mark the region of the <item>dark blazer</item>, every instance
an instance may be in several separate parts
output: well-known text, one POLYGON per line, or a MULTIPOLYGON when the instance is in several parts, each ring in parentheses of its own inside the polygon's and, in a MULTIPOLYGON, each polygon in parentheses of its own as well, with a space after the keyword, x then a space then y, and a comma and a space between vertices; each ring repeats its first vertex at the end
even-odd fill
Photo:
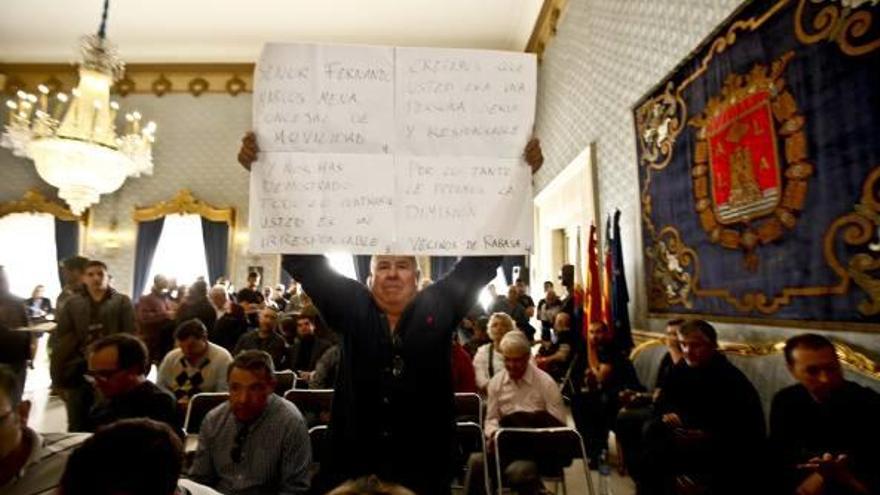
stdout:
POLYGON ((178 309, 177 314, 177 325, 191 319, 196 318, 201 321, 209 332, 213 329, 217 318, 216 311, 214 307, 207 298, 202 298, 194 301, 190 299, 185 300, 178 309))
POLYGON ((315 340, 310 353, 307 359, 306 363, 296 363, 302 341, 299 337, 295 338, 293 343, 288 348, 286 366, 295 371, 313 371, 318 361, 327 350, 335 344, 328 339, 315 336, 315 340))
POLYGON ((89 332, 93 303, 88 293, 72 295, 62 307, 56 318, 57 326, 54 334, 56 342, 51 358, 50 372, 54 382, 64 388, 80 386, 84 383, 83 373, 87 370, 85 350, 97 338, 121 332, 134 333, 135 329, 134 309, 129 297, 117 292, 111 288, 102 301, 94 304, 95 318, 102 325, 99 331, 89 332))
POLYGON ((331 459, 327 459, 327 471, 335 477, 331 482, 375 474, 384 480, 398 482, 420 494, 449 493, 454 445, 454 406, 451 373, 451 337, 457 325, 475 303, 479 292, 495 275, 501 257, 463 257, 448 275, 418 293, 403 312, 392 337, 386 316, 377 306, 369 289, 361 283, 338 274, 323 256, 284 255, 282 265, 302 286, 331 327, 341 333, 342 349, 333 403, 330 430, 331 459))

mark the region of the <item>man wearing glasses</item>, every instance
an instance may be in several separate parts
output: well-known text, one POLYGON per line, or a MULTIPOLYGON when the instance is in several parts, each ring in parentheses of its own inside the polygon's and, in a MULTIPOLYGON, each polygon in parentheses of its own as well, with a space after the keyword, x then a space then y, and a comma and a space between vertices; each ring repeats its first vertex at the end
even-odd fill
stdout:
POLYGON ((87 380, 92 384, 100 395, 101 399, 92 410, 90 414, 90 431, 121 419, 145 417, 168 424, 175 431, 180 431, 177 419, 175 400, 173 396, 146 379, 146 374, 149 368, 149 356, 145 345, 139 338, 126 334, 116 334, 97 340, 89 349, 87 380))
POLYGON ((281 495, 302 494, 308 492, 311 450, 308 432, 302 415, 292 403, 273 394, 276 383, 272 359, 265 351, 247 350, 236 356, 228 371, 229 401, 213 409, 205 418, 200 429, 198 448, 189 478, 229 495, 281 495))
POLYGON ((30 401, 23 401, 17 390, 16 374, 8 366, 0 365, 0 493, 7 495, 27 495, 52 492, 59 484, 69 453, 87 438, 86 434, 58 433, 41 435, 27 426, 28 417, 31 407, 30 401))

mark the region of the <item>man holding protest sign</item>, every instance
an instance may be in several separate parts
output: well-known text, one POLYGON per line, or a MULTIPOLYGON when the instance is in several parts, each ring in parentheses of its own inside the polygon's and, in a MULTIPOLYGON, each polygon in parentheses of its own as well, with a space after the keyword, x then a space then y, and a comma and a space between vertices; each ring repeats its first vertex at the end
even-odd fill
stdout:
MULTIPOLYGON (((283 268, 300 282, 330 326, 342 334, 342 354, 332 410, 329 459, 321 465, 323 482, 332 483, 369 474, 400 483, 420 494, 449 494, 454 444, 454 417, 449 340, 458 323, 475 303, 479 292, 494 276, 502 258, 495 256, 463 257, 448 275, 422 291, 417 290, 420 272, 414 256, 373 256, 370 267, 370 283, 367 287, 334 271, 325 257, 318 255, 283 255, 283 268)), ((256 137, 250 132, 243 140, 238 159, 247 170, 257 157, 256 137)), ((533 138, 526 147, 525 158, 535 171, 543 163, 539 142, 533 138)))

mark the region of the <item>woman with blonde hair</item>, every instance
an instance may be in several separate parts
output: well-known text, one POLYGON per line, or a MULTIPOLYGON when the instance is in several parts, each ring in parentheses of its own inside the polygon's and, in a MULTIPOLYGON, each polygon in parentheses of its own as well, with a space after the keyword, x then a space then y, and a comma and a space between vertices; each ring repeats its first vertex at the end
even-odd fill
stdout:
POLYGON ((476 378, 477 388, 481 395, 485 396, 489 380, 497 373, 504 369, 504 359, 500 349, 500 342, 507 333, 516 329, 516 325, 513 319, 507 313, 496 312, 491 315, 488 324, 488 332, 491 342, 485 344, 478 348, 473 360, 476 378))

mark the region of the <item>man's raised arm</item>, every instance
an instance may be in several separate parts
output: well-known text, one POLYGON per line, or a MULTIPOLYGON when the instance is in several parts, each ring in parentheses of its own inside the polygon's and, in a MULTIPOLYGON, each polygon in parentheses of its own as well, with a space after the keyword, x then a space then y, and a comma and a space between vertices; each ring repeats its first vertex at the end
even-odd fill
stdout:
POLYGON ((351 303, 358 298, 369 298, 369 293, 364 285, 340 274, 331 267, 327 258, 322 255, 282 255, 282 266, 302 287, 305 292, 311 299, 331 328, 338 332, 344 332, 349 328, 352 315, 351 308, 356 307, 351 303))

